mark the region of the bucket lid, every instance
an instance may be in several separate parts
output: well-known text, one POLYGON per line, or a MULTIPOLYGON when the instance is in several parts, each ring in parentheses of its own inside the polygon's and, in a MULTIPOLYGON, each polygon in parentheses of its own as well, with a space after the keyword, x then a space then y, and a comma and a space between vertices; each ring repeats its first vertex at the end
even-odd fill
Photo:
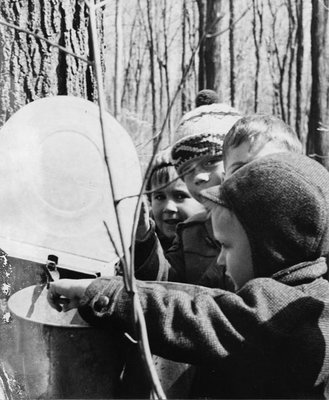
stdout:
POLYGON ((83 320, 76 309, 73 309, 66 312, 59 312, 50 306, 47 299, 47 290, 45 285, 36 285, 27 287, 13 294, 8 301, 9 310, 20 319, 44 325, 61 327, 76 328, 86 328, 91 326, 83 320))
POLYGON ((8 120, 0 131, 0 180, 2 192, 0 199, 0 245, 9 255, 41 263, 46 262, 48 254, 57 254, 60 266, 97 272, 103 274, 111 274, 118 257, 104 225, 104 220, 110 231, 113 241, 122 256, 122 248, 114 205, 115 200, 118 204, 118 210, 125 246, 130 247, 132 224, 138 195, 142 182, 139 162, 135 148, 129 135, 124 128, 107 112, 104 121, 106 150, 112 178, 111 187, 105 160, 101 126, 99 118, 99 107, 91 102, 77 97, 55 96, 37 100, 23 107, 8 120))

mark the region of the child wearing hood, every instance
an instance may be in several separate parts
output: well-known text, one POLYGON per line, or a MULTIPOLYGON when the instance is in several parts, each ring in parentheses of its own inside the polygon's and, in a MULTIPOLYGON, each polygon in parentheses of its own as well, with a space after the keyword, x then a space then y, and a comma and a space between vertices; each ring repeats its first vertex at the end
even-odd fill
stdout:
MULTIPOLYGON (((222 246, 218 262, 229 271, 236 285, 236 294, 223 290, 176 283, 158 282, 151 283, 137 282, 139 296, 144 313, 152 353, 178 361, 196 364, 203 370, 204 376, 196 396, 212 398, 323 398, 323 391, 329 375, 329 282, 323 278, 327 268, 324 257, 329 253, 329 172, 317 162, 303 155, 288 153, 278 153, 259 158, 238 169, 219 187, 204 190, 203 195, 211 208, 211 217, 215 236, 222 246)), ((70 301, 68 308, 77 307, 84 320, 106 329, 115 328, 133 334, 132 311, 129 295, 125 292, 122 277, 92 280, 62 280, 51 284, 48 295, 50 304, 61 311, 60 296, 66 296, 70 301)))

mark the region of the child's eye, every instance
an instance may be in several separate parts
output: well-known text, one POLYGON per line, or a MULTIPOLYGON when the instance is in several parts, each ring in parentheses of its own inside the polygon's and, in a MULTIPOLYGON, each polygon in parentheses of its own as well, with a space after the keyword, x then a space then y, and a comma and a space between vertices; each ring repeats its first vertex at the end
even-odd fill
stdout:
POLYGON ((181 201, 186 200, 184 199, 190 198, 190 195, 188 193, 182 192, 178 192, 180 193, 176 193, 175 196, 176 200, 181 201))
POLYGON ((207 168, 212 167, 221 162, 222 160, 221 158, 217 157, 209 159, 204 162, 204 167, 207 168))
POLYGON ((160 193, 156 193, 154 194, 153 194, 152 198, 155 200, 159 201, 163 201, 165 199, 165 195, 160 193))
POLYGON ((220 242, 220 245, 222 249, 227 250, 229 248, 229 244, 224 242, 220 242))

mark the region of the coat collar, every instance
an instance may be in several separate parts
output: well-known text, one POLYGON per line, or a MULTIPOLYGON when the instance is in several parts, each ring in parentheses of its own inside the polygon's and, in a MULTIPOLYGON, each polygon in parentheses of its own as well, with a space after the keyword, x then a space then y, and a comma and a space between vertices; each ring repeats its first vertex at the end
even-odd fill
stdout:
POLYGON ((316 279, 324 275, 327 271, 327 266, 325 258, 321 257, 314 261, 300 263, 286 269, 280 271, 272 275, 272 278, 283 283, 290 285, 298 285, 303 283, 309 281, 316 279))

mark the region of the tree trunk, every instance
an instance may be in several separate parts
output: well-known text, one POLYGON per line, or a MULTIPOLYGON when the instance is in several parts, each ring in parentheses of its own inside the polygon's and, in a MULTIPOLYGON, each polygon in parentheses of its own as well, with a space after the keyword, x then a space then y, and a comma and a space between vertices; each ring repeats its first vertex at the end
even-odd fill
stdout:
POLYGON ((312 11, 311 34, 312 75, 312 84, 311 105, 309 119, 307 147, 308 154, 313 157, 329 170, 329 92, 329 72, 328 68, 329 62, 329 41, 328 37, 329 33, 329 0, 312 0, 313 9, 312 11))
POLYGON ((234 33, 235 27, 234 29, 235 15, 234 0, 230 0, 230 13, 229 34, 229 41, 230 63, 230 90, 231 104, 234 108, 235 104, 235 100, 236 82, 235 61, 235 48, 234 33))
POLYGON ((114 76, 113 87, 114 91, 113 96, 113 105, 114 103, 113 111, 113 115, 117 118, 121 111, 120 91, 120 87, 122 84, 122 46, 123 48, 122 39, 122 24, 121 7, 120 0, 116 0, 115 5, 115 51, 114 76))
POLYGON ((304 42, 303 19, 303 0, 297 0, 296 6, 297 24, 297 38, 296 67, 296 122, 295 127, 297 135, 301 139, 303 122, 302 119, 302 82, 303 70, 304 48, 304 42))
POLYGON ((253 36, 255 48, 255 53, 256 63, 254 85, 254 96, 253 109, 256 114, 258 110, 259 84, 258 80, 259 80, 260 69, 261 57, 261 47, 263 39, 263 4, 262 0, 259 4, 258 0, 253 0, 253 20, 252 24, 253 30, 253 36))
MULTIPOLYGON (((186 4, 186 0, 183 0, 182 9, 182 47, 181 68, 181 74, 183 77, 185 73, 186 63, 186 17, 187 11, 186 4)), ((182 84, 181 97, 181 109, 183 115, 187 110, 186 90, 185 79, 182 84)))
POLYGON ((296 36, 296 18, 294 13, 294 9, 292 5, 291 0, 287 0, 286 5, 289 17, 289 25, 288 23, 289 35, 287 35, 291 38, 289 42, 289 46, 287 46, 288 64, 288 74, 287 97, 287 108, 286 121, 289 125, 293 125, 292 120, 294 114, 292 105, 293 101, 292 95, 293 89, 294 64, 295 58, 296 36))
MULTIPOLYGON (((199 87, 198 90, 201 90, 205 88, 207 79, 206 78, 205 53, 205 48, 204 43, 201 43, 199 50, 199 64, 198 83, 199 87)), ((198 9, 199 13, 199 41, 204 40, 205 33, 206 27, 206 20, 207 4, 206 0, 197 0, 198 9)))
MULTIPOLYGON (((89 64, 61 51, 57 48, 42 40, 26 33, 15 30, 6 26, 0 25, 0 74, 1 78, 0 91, 0 126, 4 123, 13 113, 27 103, 42 97, 50 95, 75 95, 93 100, 95 96, 93 86, 92 70, 89 64)), ((62 46, 80 56, 88 59, 90 52, 88 28, 89 19, 84 3, 78 0, 59 1, 55 0, 29 0, 22 2, 11 0, 1 1, 0 8, 0 16, 1 20, 33 32, 57 45, 62 46)))
POLYGON ((207 36, 205 42, 205 51, 204 58, 205 64, 206 88, 215 90, 220 96, 221 72, 221 48, 220 35, 216 34, 220 32, 220 22, 221 0, 207 0, 207 7, 206 30, 207 36))
MULTIPOLYGON (((156 93, 155 72, 154 48, 155 48, 153 29, 153 17, 152 6, 153 2, 151 0, 147 0, 147 12, 148 34, 148 44, 150 63, 150 81, 151 87, 152 109, 152 136, 155 137, 157 128, 157 119, 156 98, 156 93)), ((154 148, 156 146, 158 138, 153 139, 154 148)))

